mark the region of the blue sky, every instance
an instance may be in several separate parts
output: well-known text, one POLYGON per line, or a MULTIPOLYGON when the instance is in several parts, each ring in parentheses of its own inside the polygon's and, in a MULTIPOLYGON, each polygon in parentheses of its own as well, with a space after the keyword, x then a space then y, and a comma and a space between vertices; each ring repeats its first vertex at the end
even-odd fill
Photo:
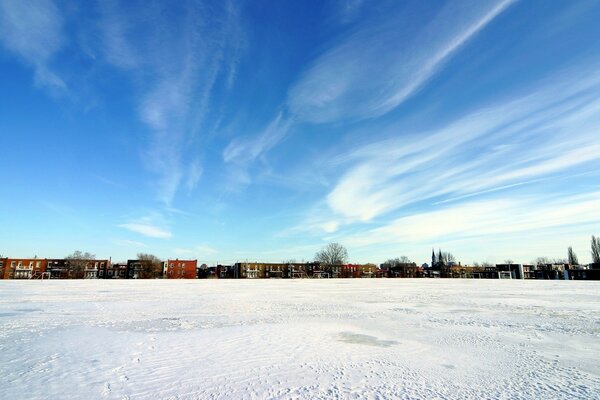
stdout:
POLYGON ((461 262, 514 260, 527 263, 537 256, 564 257, 570 244, 583 262, 589 261, 589 236, 600 233, 600 6, 596 1, 270 1, 97 1, 0 1, 0 180, 4 196, 0 196, 0 255, 60 257, 79 249, 119 261, 147 251, 162 257, 197 258, 203 262, 310 260, 324 244, 335 240, 347 246, 352 262, 378 262, 405 254, 419 263, 428 261, 432 246, 453 252, 461 262))

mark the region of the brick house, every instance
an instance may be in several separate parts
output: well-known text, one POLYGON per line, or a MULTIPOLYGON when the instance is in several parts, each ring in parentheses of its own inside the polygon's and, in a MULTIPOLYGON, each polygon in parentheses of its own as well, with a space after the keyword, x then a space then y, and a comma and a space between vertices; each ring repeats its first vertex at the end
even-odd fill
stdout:
POLYGON ((174 260, 168 260, 165 262, 164 275, 167 279, 197 279, 197 260, 182 260, 176 259, 174 260))
POLYGON ((29 258, 24 259, 8 258, 0 259, 2 263, 3 279, 32 279, 41 278, 46 271, 47 265, 47 259, 29 258))
POLYGON ((0 279, 4 279, 4 268, 7 264, 7 258, 0 258, 0 279))

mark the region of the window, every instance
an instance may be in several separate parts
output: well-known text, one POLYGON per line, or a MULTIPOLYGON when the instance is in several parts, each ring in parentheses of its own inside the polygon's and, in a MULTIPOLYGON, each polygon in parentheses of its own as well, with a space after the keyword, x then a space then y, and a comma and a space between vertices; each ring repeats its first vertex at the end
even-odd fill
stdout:
POLYGON ((103 272, 105 271, 101 270, 99 272, 99 276, 102 277, 103 276, 103 272))

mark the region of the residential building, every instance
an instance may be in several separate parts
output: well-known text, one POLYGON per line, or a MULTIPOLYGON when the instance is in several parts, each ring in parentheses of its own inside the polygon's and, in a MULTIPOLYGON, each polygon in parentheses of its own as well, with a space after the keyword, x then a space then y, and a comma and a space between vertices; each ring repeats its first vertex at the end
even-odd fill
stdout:
POLYGON ((83 260, 85 266, 84 271, 84 279, 103 279, 106 273, 108 265, 110 264, 110 260, 83 260))
POLYGON ((510 276, 510 278, 515 279, 525 279, 524 269, 522 264, 514 264, 496 264, 496 270, 501 274, 498 276, 502 276, 506 277, 510 276))
POLYGON ((198 275, 197 268, 197 260, 182 260, 177 259, 173 260, 167 260, 165 263, 164 276, 168 279, 196 279, 198 275))
POLYGON ((48 274, 51 279, 66 279, 70 278, 69 267, 68 260, 64 259, 49 259, 47 263, 47 270, 48 274))
POLYGON ((41 278, 46 271, 47 265, 47 259, 29 258, 22 259, 6 258, 1 260, 3 267, 3 279, 32 279, 41 278))
POLYGON ((388 277, 399 278, 415 278, 423 276, 423 269, 417 266, 417 264, 413 262, 414 263, 399 263, 389 267, 388 270, 388 277))
POLYGON ((564 278, 564 273, 565 269, 568 269, 568 264, 543 264, 541 265, 537 265, 535 271, 535 279, 556 279, 556 280, 564 278))
POLYGON ((112 263, 107 266, 106 271, 104 274, 104 279, 127 279, 128 264, 124 263, 112 263))
POLYGON ((0 258, 0 279, 4 279, 4 268, 7 264, 7 258, 0 258))

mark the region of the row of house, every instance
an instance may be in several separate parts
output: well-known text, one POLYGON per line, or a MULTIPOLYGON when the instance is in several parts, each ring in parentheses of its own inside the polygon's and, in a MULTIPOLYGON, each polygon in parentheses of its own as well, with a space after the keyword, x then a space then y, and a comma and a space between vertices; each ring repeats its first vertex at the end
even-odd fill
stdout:
POLYGON ((600 280, 600 263, 586 265, 550 264, 537 265, 529 264, 497 264, 493 266, 472 266, 453 263, 417 266, 417 263, 398 263, 392 266, 369 264, 355 264, 323 265, 317 262, 297 263, 278 263, 240 262, 230 265, 209 266, 205 264, 198 265, 198 260, 181 260, 177 259, 161 262, 145 260, 129 260, 125 263, 112 263, 110 259, 91 260, 49 259, 30 258, 26 259, 8 258, 0 258, 0 279, 140 279, 155 278, 178 279, 229 279, 318 278, 452 278, 475 279, 554 279, 577 280, 600 280))
POLYGON ((104 270, 111 265, 109 260, 80 260, 76 263, 66 259, 50 259, 28 258, 0 258, 0 279, 41 279, 46 278, 59 279, 82 278, 87 277, 90 271, 104 270))
POLYGON ((148 274, 147 260, 129 260, 125 263, 112 263, 110 259, 79 260, 63 259, 17 258, 0 258, 0 279, 125 279, 131 279, 155 277, 194 279, 198 277, 196 260, 168 260, 160 265, 158 273, 148 274))
POLYGON ((509 263, 484 266, 471 266, 451 263, 447 265, 437 265, 433 267, 427 267, 423 269, 423 277, 453 278, 507 279, 576 280, 600 280, 600 263, 594 263, 587 265, 553 264, 523 264, 509 263))

